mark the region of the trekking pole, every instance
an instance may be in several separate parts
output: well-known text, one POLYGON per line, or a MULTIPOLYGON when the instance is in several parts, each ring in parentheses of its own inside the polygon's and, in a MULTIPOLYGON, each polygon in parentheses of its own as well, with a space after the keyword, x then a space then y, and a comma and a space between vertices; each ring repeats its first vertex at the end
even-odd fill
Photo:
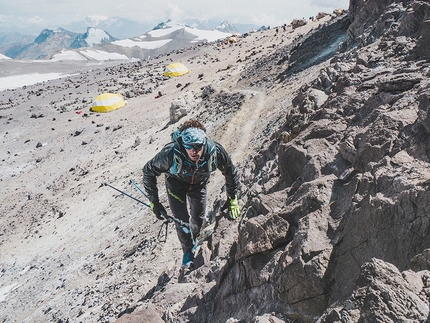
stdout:
MULTIPOLYGON (((166 214, 161 215, 168 221, 173 221, 179 224, 187 234, 188 233, 190 232, 189 225, 188 223, 184 222, 183 221, 171 216, 170 216, 166 214)), ((126 196, 150 208, 152 207, 149 204, 145 203, 134 197, 130 195, 125 192, 118 189, 107 183, 103 183, 103 185, 108 186, 126 196)))
POLYGON ((108 186, 124 195, 131 198, 136 201, 150 208, 150 205, 141 201, 138 199, 130 195, 125 192, 118 189, 107 183, 103 183, 103 185, 108 186))
MULTIPOLYGON (((162 214, 162 217, 166 219, 166 221, 173 221, 179 224, 179 225, 186 234, 190 233, 190 225, 187 223, 172 216, 168 215, 167 214, 162 214)), ((151 208, 152 207, 148 204, 126 193, 107 183, 103 183, 103 185, 108 186, 130 198, 146 206, 147 207, 151 208)), ((135 184, 135 185, 146 197, 146 194, 135 184)))
MULTIPOLYGON (((178 223, 183 229, 186 233, 189 233, 189 230, 186 230, 189 229, 189 224, 173 217, 171 217, 166 214, 162 215, 168 220, 172 220, 178 223), (184 229, 185 227, 186 229, 184 229)), ((130 184, 131 183, 147 198, 149 198, 145 192, 132 180, 130 180, 130 184)))
POLYGON ((131 182, 143 195, 147 198, 149 198, 147 194, 132 180, 130 180, 130 184, 131 182))

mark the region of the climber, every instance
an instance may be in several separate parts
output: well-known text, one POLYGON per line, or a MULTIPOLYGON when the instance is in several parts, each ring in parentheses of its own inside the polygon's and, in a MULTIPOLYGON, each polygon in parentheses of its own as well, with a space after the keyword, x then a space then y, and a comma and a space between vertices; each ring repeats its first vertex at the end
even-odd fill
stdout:
POLYGON ((206 189, 211 173, 219 169, 225 177, 227 198, 230 219, 234 220, 238 217, 240 212, 238 200, 239 181, 237 171, 225 149, 218 143, 213 141, 206 137, 206 129, 200 121, 192 119, 185 122, 172 136, 173 141, 165 145, 159 153, 146 163, 143 169, 143 184, 149 198, 152 211, 158 219, 163 219, 167 212, 159 200, 157 185, 157 176, 165 172, 165 181, 169 205, 174 217, 188 224, 191 232, 186 232, 176 223, 176 231, 182 246, 183 254, 182 266, 189 268, 193 266, 196 238, 199 234, 205 217, 207 196, 206 189))

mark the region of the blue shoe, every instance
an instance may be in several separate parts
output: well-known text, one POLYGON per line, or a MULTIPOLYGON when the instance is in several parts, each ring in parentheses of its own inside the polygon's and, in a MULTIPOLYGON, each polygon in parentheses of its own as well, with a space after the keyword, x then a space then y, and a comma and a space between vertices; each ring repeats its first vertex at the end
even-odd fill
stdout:
POLYGON ((182 264, 185 267, 191 267, 193 264, 194 256, 192 252, 186 252, 183 257, 182 264))

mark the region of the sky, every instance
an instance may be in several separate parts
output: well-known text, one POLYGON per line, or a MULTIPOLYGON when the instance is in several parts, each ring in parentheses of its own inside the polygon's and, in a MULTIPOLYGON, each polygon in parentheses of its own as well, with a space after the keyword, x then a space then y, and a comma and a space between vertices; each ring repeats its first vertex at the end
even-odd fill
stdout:
POLYGON ((43 28, 64 25, 81 20, 87 16, 119 17, 138 22, 154 24, 170 19, 180 22, 184 22, 191 19, 228 21, 233 24, 247 24, 273 26, 291 22, 294 18, 308 18, 322 11, 331 13, 335 8, 348 9, 350 0, 216 0, 100 0, 0 0, 0 26, 33 26, 37 28, 43 28))

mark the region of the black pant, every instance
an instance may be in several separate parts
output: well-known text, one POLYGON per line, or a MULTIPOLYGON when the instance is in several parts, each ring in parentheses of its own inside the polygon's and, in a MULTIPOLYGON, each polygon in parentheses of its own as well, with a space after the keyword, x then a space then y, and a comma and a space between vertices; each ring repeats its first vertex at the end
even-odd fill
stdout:
POLYGON ((177 234, 182 246, 183 252, 188 252, 192 250, 193 246, 192 236, 197 237, 199 233, 205 216, 206 206, 206 187, 204 186, 196 189, 190 190, 190 185, 182 182, 170 176, 166 178, 166 186, 170 208, 174 217, 175 217, 190 225, 191 234, 186 234, 177 222, 176 225, 177 234), (189 206, 189 213, 188 211, 187 202, 189 206))

